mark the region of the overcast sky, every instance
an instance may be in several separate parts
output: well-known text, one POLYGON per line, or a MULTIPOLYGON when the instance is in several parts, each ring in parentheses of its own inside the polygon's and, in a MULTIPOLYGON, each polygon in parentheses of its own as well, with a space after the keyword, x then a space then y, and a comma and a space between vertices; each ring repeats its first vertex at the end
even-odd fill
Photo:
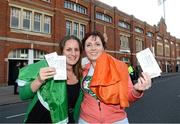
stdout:
MULTIPOLYGON (((133 15, 137 18, 143 21, 145 21, 149 24, 153 26, 153 25, 157 25, 160 20, 161 17, 164 17, 163 10, 163 4, 159 5, 158 4, 158 0, 98 0, 109 5, 113 7, 116 6, 118 9, 119 10, 124 12, 130 15, 133 15)), ((176 37, 180 39, 180 0, 166 0, 165 3, 165 19, 167 27, 167 32, 170 32, 171 35, 176 37)))

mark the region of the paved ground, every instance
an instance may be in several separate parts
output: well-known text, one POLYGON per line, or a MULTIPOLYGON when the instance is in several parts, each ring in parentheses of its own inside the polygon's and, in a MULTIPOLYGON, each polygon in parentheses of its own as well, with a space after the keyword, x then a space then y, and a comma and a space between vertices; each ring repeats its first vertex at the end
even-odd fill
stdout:
POLYGON ((19 97, 18 95, 14 95, 13 90, 14 87, 12 86, 2 86, 4 87, 0 87, 0 105, 12 104, 13 103, 22 102, 19 97))
POLYGON ((145 92, 144 97, 139 100, 131 105, 127 110, 128 116, 129 121, 132 123, 169 123, 178 123, 180 124, 180 74, 176 75, 170 76, 167 76, 160 78, 154 80, 153 85, 149 90, 145 92))

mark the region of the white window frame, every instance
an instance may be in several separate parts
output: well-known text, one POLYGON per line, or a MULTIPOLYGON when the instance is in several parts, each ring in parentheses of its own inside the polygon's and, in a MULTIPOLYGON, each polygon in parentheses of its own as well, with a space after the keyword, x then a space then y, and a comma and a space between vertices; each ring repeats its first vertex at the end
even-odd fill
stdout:
POLYGON ((120 43, 121 49, 124 49, 129 50, 130 49, 129 44, 129 38, 128 37, 124 35, 120 35, 120 41, 121 45, 120 43))
POLYGON ((164 48, 165 46, 165 56, 170 56, 170 46, 167 44, 165 44, 164 48))
POLYGON ((46 33, 50 34, 51 32, 51 26, 52 18, 50 16, 44 15, 44 26, 43 25, 44 29, 44 33, 46 33), (49 29, 47 33, 45 30, 45 26, 46 28, 45 24, 46 26, 47 24, 49 29))
POLYGON ((11 7, 11 11, 10 20, 10 24, 11 28, 15 28, 19 29, 20 27, 20 14, 21 10, 19 8, 15 7, 11 7), (12 24, 13 22, 13 18, 17 18, 18 23, 17 26, 13 26, 12 24))
POLYGON ((38 35, 50 34, 50 35, 46 35, 48 38, 51 35, 51 28, 52 28, 51 26, 53 14, 40 11, 28 8, 23 7, 16 5, 14 5, 10 4, 11 9, 9 10, 11 10, 10 14, 11 12, 10 19, 10 27, 12 30, 10 31, 15 31, 16 33, 18 29, 18 32, 25 32, 29 34, 38 35), (41 14, 41 19, 40 24, 41 22, 40 27, 41 25, 40 30, 41 31, 35 31, 34 28, 34 19, 35 13, 37 13, 41 14), (24 19, 29 19, 30 23, 30 25, 29 29, 25 28, 24 29, 23 23, 24 19), (14 13, 15 13, 17 18, 18 18, 18 24, 17 26, 13 26, 12 24, 13 18, 14 13), (49 26, 49 31, 45 31, 44 26, 46 24, 50 25, 49 26), (26 15, 26 11, 30 12, 30 15, 26 15), (49 19, 49 21, 46 21, 46 15, 49 19))
POLYGON ((141 39, 136 39, 136 52, 138 52, 142 50, 143 48, 143 40, 141 39))
POLYGON ((135 32, 139 33, 143 33, 144 32, 142 28, 136 27, 135 30, 135 32))
POLYGON ((80 25, 79 34, 79 38, 82 40, 85 35, 85 25, 81 24, 80 25))
POLYGON ((156 39, 158 40, 162 40, 162 37, 158 36, 157 37, 156 39))
POLYGON ((151 32, 147 32, 147 36, 152 38, 153 37, 153 33, 151 32))
POLYGON ((27 10, 23 10, 23 15, 22 22, 22 26, 23 30, 31 30, 32 22, 32 11, 27 10), (29 28, 27 27, 25 27, 24 22, 24 21, 28 21, 29 28))
POLYGON ((52 1, 50 0, 42 0, 42 1, 50 3, 52 1))
POLYGON ((73 35, 78 37, 79 35, 79 24, 76 22, 74 22, 73 25, 73 35))
POLYGON ((66 20, 66 28, 65 26, 66 30, 66 35, 74 35, 78 37, 80 39, 82 39, 84 37, 85 33, 85 31, 86 25, 80 22, 71 20, 66 20), (70 30, 70 34, 67 34, 67 29, 70 30), (75 34, 75 27, 77 31, 77 34, 75 34), (70 25, 71 26, 68 25, 69 23, 70 25))
POLYGON ((66 35, 71 35, 72 33, 72 22, 67 20, 66 21, 66 35), (67 32, 67 30, 68 30, 68 31, 67 32))
POLYGON ((34 21, 33 30, 36 32, 41 32, 42 26, 42 14, 40 13, 36 13, 35 11, 34 16, 34 21), (34 26, 36 26, 35 23, 36 23, 40 24, 38 25, 39 27, 37 31, 36 29, 38 28, 34 26))
POLYGON ((159 42, 157 44, 157 54, 159 55, 163 55, 163 44, 159 42))
POLYGON ((99 19, 106 22, 111 23, 112 23, 112 17, 108 15, 106 15, 100 12, 96 12, 96 19, 99 19))
POLYGON ((118 24, 118 26, 126 29, 130 30, 130 24, 127 23, 123 21, 119 21, 118 24))
POLYGON ((87 14, 87 8, 83 6, 70 1, 65 0, 64 3, 64 8, 66 8, 79 13, 83 14, 87 14))

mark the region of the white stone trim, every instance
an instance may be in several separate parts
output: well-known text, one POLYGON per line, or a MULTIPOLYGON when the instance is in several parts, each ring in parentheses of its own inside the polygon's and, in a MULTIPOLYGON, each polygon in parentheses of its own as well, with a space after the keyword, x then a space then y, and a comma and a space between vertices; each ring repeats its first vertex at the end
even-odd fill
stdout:
POLYGON ((23 80, 17 79, 16 82, 17 84, 18 82, 18 86, 24 86, 27 82, 23 80))

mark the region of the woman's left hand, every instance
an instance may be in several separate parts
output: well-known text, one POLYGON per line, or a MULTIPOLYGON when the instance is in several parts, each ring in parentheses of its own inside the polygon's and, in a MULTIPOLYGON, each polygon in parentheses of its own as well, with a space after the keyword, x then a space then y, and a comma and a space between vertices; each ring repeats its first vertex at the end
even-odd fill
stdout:
POLYGON ((138 82, 134 85, 134 89, 138 91, 144 91, 150 88, 152 84, 152 82, 150 77, 148 73, 142 72, 142 75, 138 78, 138 82))

